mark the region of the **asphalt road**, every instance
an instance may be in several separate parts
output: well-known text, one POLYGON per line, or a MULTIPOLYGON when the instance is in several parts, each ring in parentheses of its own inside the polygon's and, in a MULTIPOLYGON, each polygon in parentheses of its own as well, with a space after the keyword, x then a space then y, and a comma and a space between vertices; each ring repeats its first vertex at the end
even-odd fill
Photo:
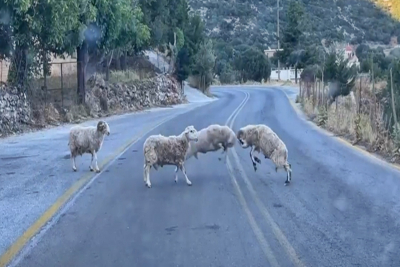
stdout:
MULTIPOLYGON (((217 159, 220 152, 199 155, 199 159, 192 158, 186 163, 187 174, 194 185, 187 186, 181 173, 177 184, 174 183, 174 166, 167 166, 151 173, 152 188, 146 188, 143 182, 143 139, 132 146, 94 180, 52 227, 33 243, 23 258, 17 261, 17 266, 72 266, 76 267, 100 266, 286 266, 400 266, 400 256, 397 252, 400 245, 399 223, 400 219, 399 191, 400 185, 400 172, 375 161, 312 128, 297 116, 283 92, 279 89, 235 88, 213 89, 220 99, 207 105, 177 116, 146 135, 160 133, 166 135, 179 134, 188 124, 200 129, 212 123, 224 124, 241 103, 245 103, 231 122, 235 131, 246 124, 265 123, 275 130, 288 147, 293 176, 291 185, 284 187, 285 174, 282 170, 276 173, 271 163, 263 158, 258 170, 254 172, 249 156, 249 149, 243 149, 238 145, 230 152, 227 164, 217 159)), ((62 174, 56 179, 65 179, 62 174)), ((68 161, 63 168, 70 167, 68 161)))
MULTIPOLYGON (((77 162, 78 171, 73 173, 69 156, 68 139, 68 134, 71 124, 59 127, 12 137, 0 139, 0 255, 28 229, 47 210, 56 202, 59 197, 85 175, 91 174, 88 170, 90 162, 90 156, 78 157, 77 162)), ((101 152, 98 156, 99 168, 105 160, 117 154, 117 150, 158 124, 168 119, 208 103, 200 103, 180 105, 173 108, 159 108, 142 112, 105 118, 111 128, 111 135, 106 137, 101 152)), ((82 125, 96 125, 98 119, 82 123, 82 125)), ((0 257, 0 267, 2 262, 0 257)))

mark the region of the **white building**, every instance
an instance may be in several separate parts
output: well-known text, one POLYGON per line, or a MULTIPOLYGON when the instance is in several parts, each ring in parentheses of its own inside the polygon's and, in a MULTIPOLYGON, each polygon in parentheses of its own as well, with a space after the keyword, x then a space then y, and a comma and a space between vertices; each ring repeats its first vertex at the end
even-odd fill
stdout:
MULTIPOLYGON (((295 69, 293 68, 290 68, 286 69, 281 69, 280 72, 280 80, 286 81, 289 80, 294 81, 295 79, 295 69)), ((278 80, 278 69, 272 69, 271 72, 270 80, 278 80)), ((301 74, 303 69, 298 69, 297 72, 297 78, 300 79, 300 74, 301 74)))

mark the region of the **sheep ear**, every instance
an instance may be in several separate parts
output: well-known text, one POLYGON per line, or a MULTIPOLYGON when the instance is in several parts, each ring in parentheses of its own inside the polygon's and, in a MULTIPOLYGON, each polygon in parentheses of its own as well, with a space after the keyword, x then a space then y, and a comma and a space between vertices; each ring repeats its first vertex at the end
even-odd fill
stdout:
POLYGON ((97 128, 99 131, 105 128, 105 125, 103 121, 99 121, 97 125, 97 128))

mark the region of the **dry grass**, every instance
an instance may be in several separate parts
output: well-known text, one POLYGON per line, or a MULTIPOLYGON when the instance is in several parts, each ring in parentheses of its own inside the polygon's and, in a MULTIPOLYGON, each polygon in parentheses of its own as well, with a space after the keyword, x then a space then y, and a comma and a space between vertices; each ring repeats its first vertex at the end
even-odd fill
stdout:
MULTIPOLYGON (((140 80, 141 78, 139 75, 139 74, 132 70, 129 70, 125 71, 112 71, 110 72, 109 81, 111 83, 128 83, 133 81, 140 80)), ((106 75, 102 75, 104 79, 105 76, 106 75)))
MULTIPOLYGON (((365 106, 362 106, 361 112, 358 116, 357 108, 359 99, 358 94, 360 86, 360 80, 357 81, 353 99, 351 95, 344 97, 338 97, 337 103, 333 103, 326 111, 326 104, 321 101, 317 101, 316 105, 313 105, 312 95, 308 97, 304 96, 299 101, 302 105, 304 112, 316 123, 320 126, 334 133, 347 139, 353 143, 363 144, 367 150, 371 151, 378 152, 387 158, 393 157, 394 145, 388 132, 384 127, 383 114, 380 104, 374 104, 375 100, 372 93, 372 86, 367 79, 361 81, 362 95, 362 103, 369 103, 365 106)), ((380 82, 375 85, 376 93, 386 87, 386 82, 380 82)), ((321 100, 322 95, 315 98, 321 100)))

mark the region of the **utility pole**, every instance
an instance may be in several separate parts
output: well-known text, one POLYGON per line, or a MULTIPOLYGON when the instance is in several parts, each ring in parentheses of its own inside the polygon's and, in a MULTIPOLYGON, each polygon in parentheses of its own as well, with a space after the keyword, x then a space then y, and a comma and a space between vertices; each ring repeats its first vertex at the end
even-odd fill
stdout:
MULTIPOLYGON (((280 49, 280 44, 279 37, 280 39, 279 31, 280 33, 279 27, 280 29, 279 24, 279 0, 277 0, 277 34, 278 46, 278 50, 277 50, 279 53, 280 49)), ((278 57, 278 81, 280 81, 280 61, 278 57)))

